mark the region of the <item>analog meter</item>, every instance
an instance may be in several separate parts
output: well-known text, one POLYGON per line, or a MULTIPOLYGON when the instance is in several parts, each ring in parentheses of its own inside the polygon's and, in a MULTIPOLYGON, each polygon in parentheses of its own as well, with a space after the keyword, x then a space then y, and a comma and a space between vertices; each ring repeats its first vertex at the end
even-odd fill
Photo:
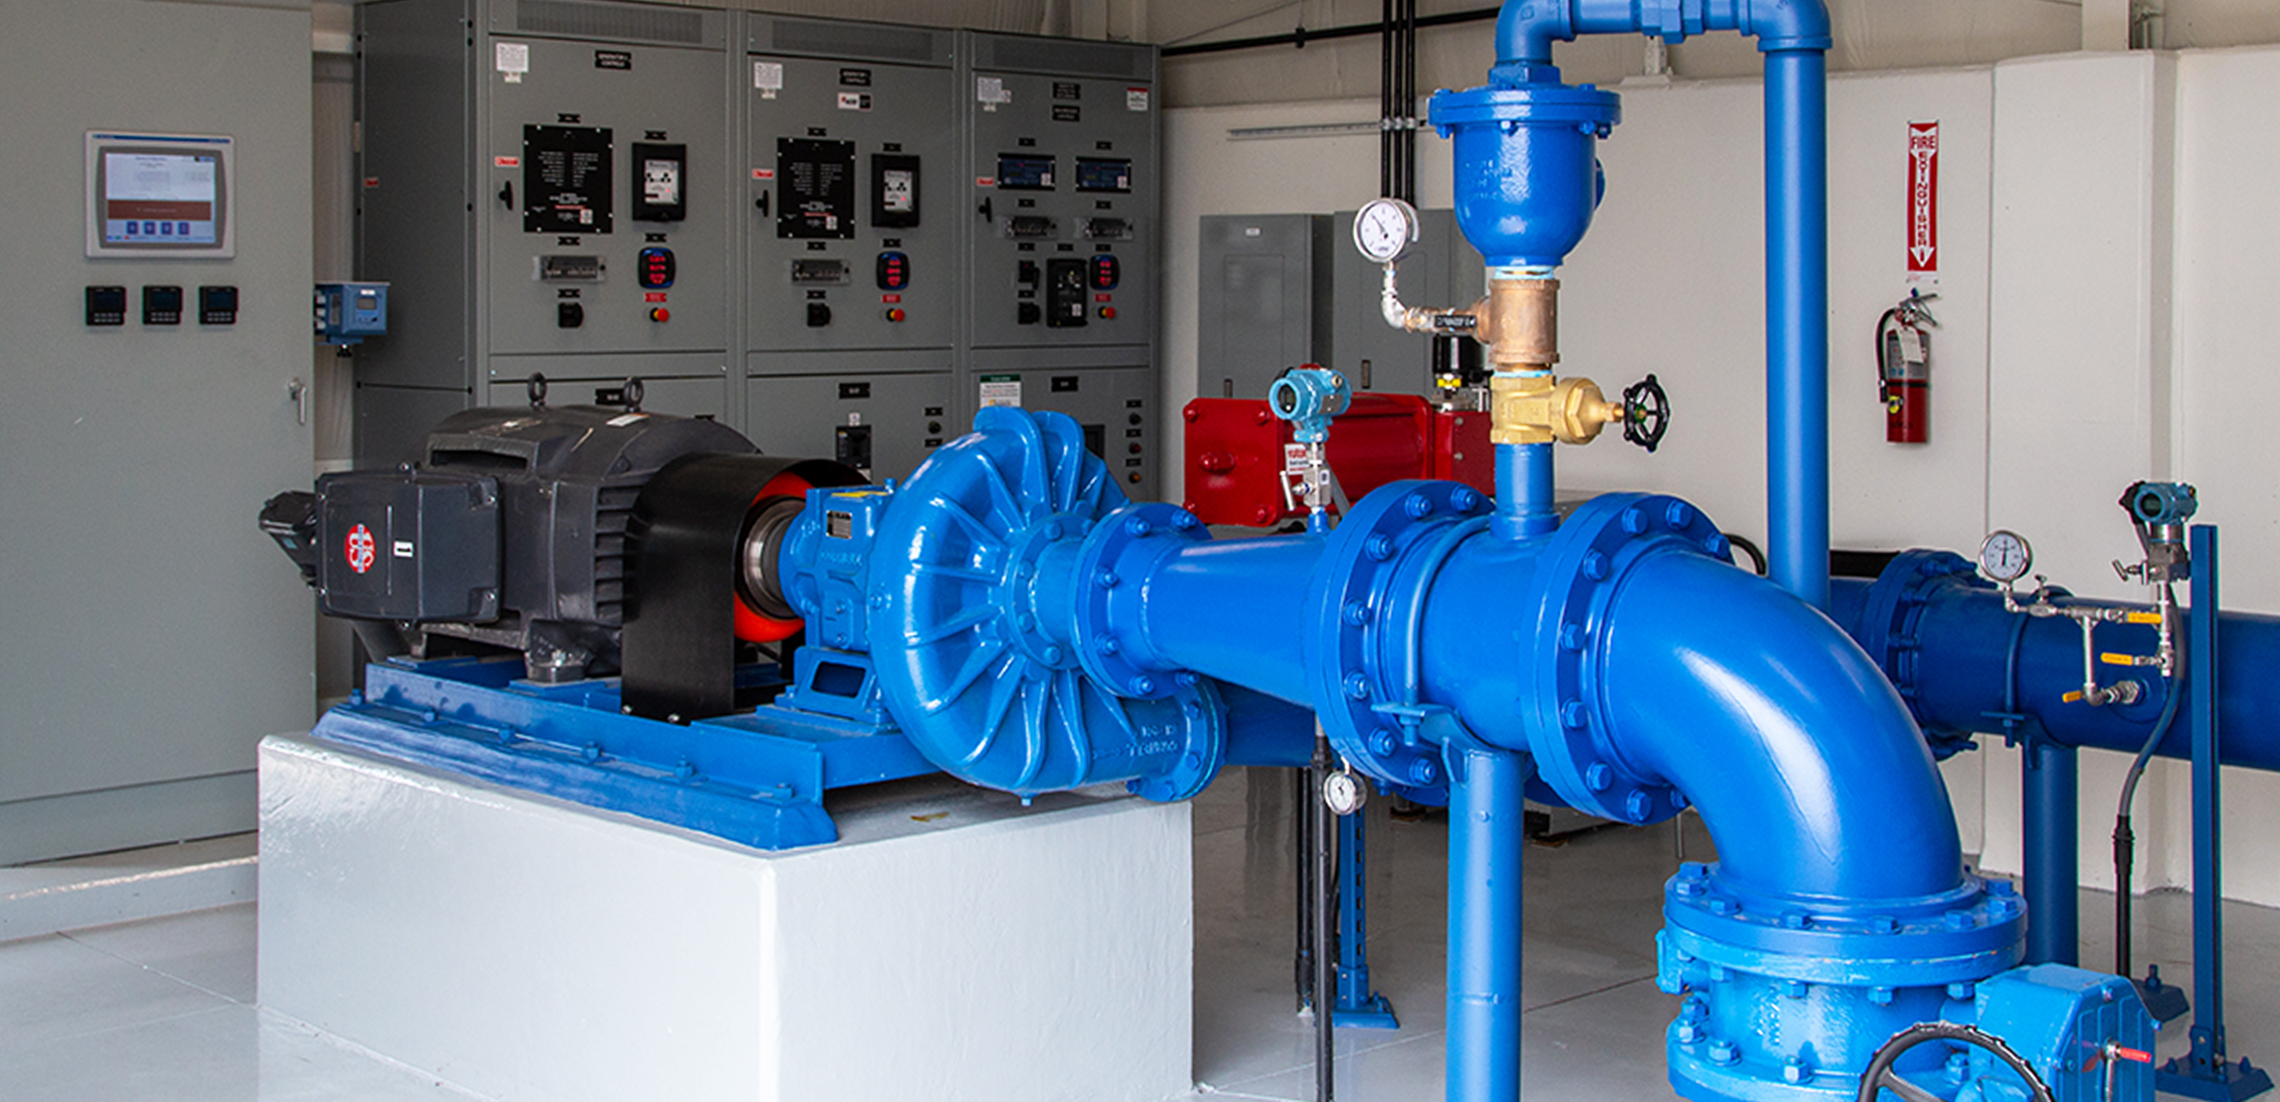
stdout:
POLYGON ((1360 251, 1373 262, 1386 265, 1396 260, 1420 239, 1420 221, 1416 209, 1406 202, 1390 197, 1375 199, 1360 209, 1354 223, 1354 240, 1360 251))
POLYGON ((1368 790, 1363 779, 1349 770, 1341 770, 1327 775, 1323 782, 1322 797, 1329 810, 1340 816, 1350 815, 1359 810, 1367 800, 1368 790))
POLYGON ((1989 578, 2007 585, 2026 575, 2032 565, 2031 549, 2024 538, 2008 530, 1998 530, 1989 535, 1983 544, 1979 557, 1979 567, 1989 578))

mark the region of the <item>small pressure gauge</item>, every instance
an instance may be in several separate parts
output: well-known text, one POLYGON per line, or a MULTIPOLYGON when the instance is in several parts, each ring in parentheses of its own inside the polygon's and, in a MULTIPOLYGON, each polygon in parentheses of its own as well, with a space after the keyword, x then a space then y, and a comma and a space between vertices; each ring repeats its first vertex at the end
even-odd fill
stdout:
POLYGON ((1338 816, 1350 815, 1359 810, 1366 801, 1368 792, 1366 784, 1362 778, 1350 771, 1343 770, 1330 773, 1323 781, 1322 797, 1327 807, 1338 816))
POLYGON ((1979 557, 1979 567, 1989 578, 2007 585, 2026 575, 2032 566, 2032 553, 2027 541, 2022 537, 2008 530, 1998 530, 1989 535, 1983 544, 1979 557))
POLYGON ((1361 208, 1354 222, 1354 240, 1360 251, 1373 262, 1382 264, 1393 263, 1420 239, 1420 221, 1416 209, 1406 202, 1390 197, 1375 199, 1361 208))

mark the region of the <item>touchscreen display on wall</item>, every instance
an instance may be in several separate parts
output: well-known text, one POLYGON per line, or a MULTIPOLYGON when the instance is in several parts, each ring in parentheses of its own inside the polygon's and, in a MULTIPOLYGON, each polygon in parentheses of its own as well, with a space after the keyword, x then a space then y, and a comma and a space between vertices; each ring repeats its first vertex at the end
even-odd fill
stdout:
POLYGON ((107 150, 104 154, 104 240, 111 243, 142 242, 212 245, 219 241, 217 213, 220 178, 218 156, 212 153, 180 153, 144 150, 107 150))

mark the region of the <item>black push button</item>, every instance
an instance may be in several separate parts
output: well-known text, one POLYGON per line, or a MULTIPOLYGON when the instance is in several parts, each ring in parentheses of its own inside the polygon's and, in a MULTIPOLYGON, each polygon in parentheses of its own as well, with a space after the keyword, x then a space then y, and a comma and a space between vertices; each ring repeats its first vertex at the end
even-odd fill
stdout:
POLYGON ((832 320, 832 313, 828 303, 811 302, 806 304, 806 323, 808 327, 820 328, 830 325, 832 320))
POLYGON ((572 301, 559 302, 557 309, 557 325, 561 328, 579 328, 585 319, 584 309, 580 303, 572 301))

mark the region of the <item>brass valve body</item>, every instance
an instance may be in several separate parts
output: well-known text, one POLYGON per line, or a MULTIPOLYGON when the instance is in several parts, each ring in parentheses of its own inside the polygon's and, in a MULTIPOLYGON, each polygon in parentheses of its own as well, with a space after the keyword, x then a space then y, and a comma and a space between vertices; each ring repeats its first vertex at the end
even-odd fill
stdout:
POLYGON ((1547 375, 1528 376, 1496 375, 1491 381, 1492 409, 1492 444, 1588 443, 1598 435, 1605 424, 1621 420, 1624 414, 1622 404, 1607 401, 1595 382, 1586 378, 1556 379, 1547 375))

